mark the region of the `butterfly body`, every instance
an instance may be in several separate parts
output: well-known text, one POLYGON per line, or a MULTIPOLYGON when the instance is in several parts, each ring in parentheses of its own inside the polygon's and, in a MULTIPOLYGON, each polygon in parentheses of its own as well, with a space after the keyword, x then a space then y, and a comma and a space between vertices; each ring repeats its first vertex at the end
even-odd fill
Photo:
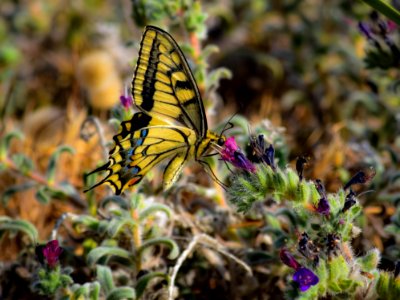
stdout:
POLYGON ((135 106, 141 111, 134 114, 131 120, 122 122, 120 132, 113 138, 116 146, 110 151, 109 162, 90 173, 106 170, 109 174, 91 189, 103 183, 109 183, 116 194, 120 194, 127 188, 140 182, 145 174, 156 165, 168 158, 170 159, 164 170, 163 183, 164 189, 169 189, 177 179, 186 162, 193 159, 202 163, 201 159, 214 144, 223 145, 225 137, 214 133, 208 130, 206 117, 198 88, 184 56, 178 45, 168 33, 156 27, 147 26, 143 35, 139 56, 132 84, 132 93, 135 106))

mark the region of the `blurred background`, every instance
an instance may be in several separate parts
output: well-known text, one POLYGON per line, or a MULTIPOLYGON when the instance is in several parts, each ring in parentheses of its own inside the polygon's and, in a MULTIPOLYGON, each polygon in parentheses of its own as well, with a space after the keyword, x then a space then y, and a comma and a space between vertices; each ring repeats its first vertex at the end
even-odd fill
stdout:
MULTIPOLYGON (((360 252, 376 247, 383 252, 382 268, 392 269, 391 261, 400 257, 399 239, 400 217, 398 206, 400 199, 400 124, 399 69, 400 61, 398 25, 374 11, 361 1, 283 0, 160 1, 122 0, 86 0, 78 1, 56 0, 1 0, 0 5, 0 137, 18 131, 24 138, 13 140, 7 147, 7 157, 13 157, 13 163, 4 164, 4 148, 0 173, 1 215, 30 221, 37 228, 40 240, 47 240, 56 220, 65 212, 79 213, 87 209, 82 191, 87 186, 83 175, 105 161, 105 150, 100 144, 111 141, 118 128, 118 120, 127 119, 134 108, 127 110, 120 104, 120 96, 129 94, 144 25, 152 24, 167 30, 184 50, 202 93, 211 127, 219 125, 236 112, 247 121, 243 129, 238 129, 240 147, 247 148, 249 129, 273 132, 266 139, 275 145, 280 166, 293 165, 298 156, 308 157, 305 177, 323 179, 328 192, 335 192, 358 170, 373 166, 377 174, 366 194, 360 197, 364 211, 358 225, 364 230, 352 245, 360 252), (98 141, 93 124, 86 128, 81 126, 90 115, 99 119, 106 141, 98 141), (49 160, 57 164, 56 173, 49 173, 49 160), (48 192, 55 186, 60 193, 48 192), (385 31, 376 24, 385 24, 385 31), (57 150, 57 159, 52 161, 57 150)), ((0 259, 5 265, 16 260, 24 244, 24 237, 12 238, 3 235, 0 242, 0 259)), ((94 192, 99 197, 107 193, 106 188, 100 188, 94 192)))

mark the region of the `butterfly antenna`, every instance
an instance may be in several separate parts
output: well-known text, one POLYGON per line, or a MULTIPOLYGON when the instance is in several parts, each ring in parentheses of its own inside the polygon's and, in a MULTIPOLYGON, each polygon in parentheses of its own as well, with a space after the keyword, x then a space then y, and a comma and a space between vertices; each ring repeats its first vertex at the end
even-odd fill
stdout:
POLYGON ((238 114, 237 112, 231 116, 228 120, 226 124, 224 126, 220 134, 220 137, 222 137, 223 133, 228 130, 229 130, 234 127, 234 124, 230 121, 238 114), (229 127, 226 126, 230 125, 229 126, 229 127))
POLYGON ((366 191, 365 191, 357 195, 357 199, 358 198, 366 194, 371 193, 376 191, 374 190, 368 190, 366 191))

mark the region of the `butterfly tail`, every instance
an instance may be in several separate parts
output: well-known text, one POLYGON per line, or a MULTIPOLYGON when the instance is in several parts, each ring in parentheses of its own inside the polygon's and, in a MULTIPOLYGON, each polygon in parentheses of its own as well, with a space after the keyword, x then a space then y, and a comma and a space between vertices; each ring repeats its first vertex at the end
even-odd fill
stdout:
MULTIPOLYGON (((87 173, 84 175, 85 179, 89 176, 95 173, 101 172, 102 171, 106 171, 110 169, 108 169, 111 165, 111 161, 110 161, 105 164, 88 173, 87 173)), ((84 190, 85 193, 105 183, 107 180, 109 176, 106 176, 104 179, 92 186, 87 189, 84 190)))

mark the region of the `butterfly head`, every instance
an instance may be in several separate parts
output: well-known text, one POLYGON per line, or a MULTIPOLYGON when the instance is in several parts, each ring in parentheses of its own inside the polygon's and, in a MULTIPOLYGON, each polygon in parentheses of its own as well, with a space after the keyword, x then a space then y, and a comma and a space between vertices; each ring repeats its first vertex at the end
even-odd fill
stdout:
POLYGON ((221 134, 218 138, 217 143, 217 145, 222 147, 222 145, 223 147, 226 141, 226 137, 222 135, 221 134))

